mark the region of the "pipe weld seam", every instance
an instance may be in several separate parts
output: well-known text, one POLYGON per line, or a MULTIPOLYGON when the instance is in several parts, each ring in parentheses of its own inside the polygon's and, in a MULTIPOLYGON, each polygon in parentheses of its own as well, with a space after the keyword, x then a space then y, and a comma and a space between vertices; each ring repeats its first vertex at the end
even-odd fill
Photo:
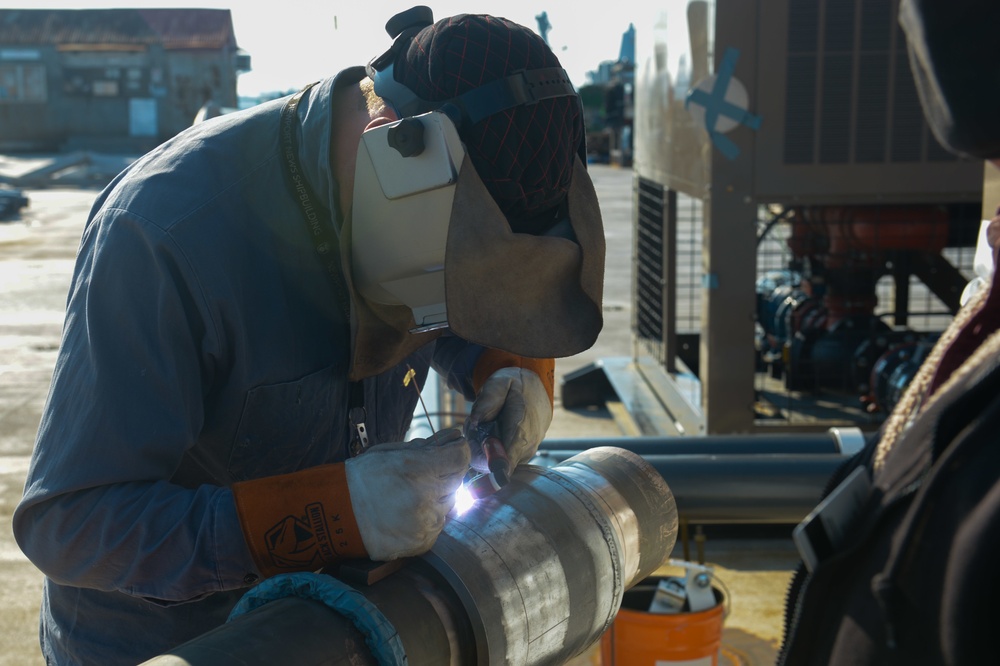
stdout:
POLYGON ((608 629, 614 620, 624 595, 624 582, 622 570, 622 556, 612 527, 605 518, 603 514, 587 492, 583 491, 575 484, 563 475, 559 469, 546 469, 543 476, 555 482, 567 490, 584 505, 601 529, 602 535, 610 553, 613 567, 614 583, 614 595, 615 603, 610 609, 604 623, 604 630, 608 629))

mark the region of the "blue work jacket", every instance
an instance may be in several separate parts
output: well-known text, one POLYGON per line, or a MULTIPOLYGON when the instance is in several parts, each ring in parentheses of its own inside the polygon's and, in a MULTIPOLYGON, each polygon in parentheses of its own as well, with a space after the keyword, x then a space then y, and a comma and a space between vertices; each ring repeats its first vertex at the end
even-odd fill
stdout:
MULTIPOLYGON (((348 419, 349 325, 307 230, 301 210, 285 184, 278 134, 283 99, 194 125, 133 163, 99 195, 86 224, 69 293, 63 337, 23 496, 12 523, 19 545, 45 575, 41 616, 41 646, 49 664, 136 664, 223 624, 232 606, 260 577, 242 536, 230 484, 346 459, 352 429, 348 419)), ((366 421, 372 439, 383 442, 404 440, 418 396, 402 383, 409 364, 423 379, 431 363, 453 386, 469 396, 468 371, 477 349, 448 335, 416 352, 405 364, 364 381, 366 421)), ((298 109, 298 142, 302 168, 317 197, 333 211, 336 187, 329 163, 333 78, 313 86, 298 109)))

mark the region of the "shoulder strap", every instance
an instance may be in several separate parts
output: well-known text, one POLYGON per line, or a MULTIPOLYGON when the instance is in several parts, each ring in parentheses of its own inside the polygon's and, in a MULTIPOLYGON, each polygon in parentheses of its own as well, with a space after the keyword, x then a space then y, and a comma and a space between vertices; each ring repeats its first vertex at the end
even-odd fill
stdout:
POLYGON ((307 232, 315 247, 317 254, 329 277, 340 306, 349 325, 350 319, 350 301, 347 294, 341 269, 339 249, 339 240, 334 232, 331 214, 316 196, 306 179, 299 160, 296 122, 298 106, 304 96, 315 84, 313 83, 300 90, 287 101, 282 110, 280 124, 280 137, 286 185, 294 199, 298 202, 301 213, 306 224, 307 232))
MULTIPOLYGON (((341 268, 338 238, 334 232, 331 214, 316 196, 305 177, 299 160, 296 123, 298 106, 304 96, 316 83, 308 85, 290 98, 282 109, 280 123, 280 137, 286 185, 294 199, 298 202, 308 235, 313 243, 320 261, 326 270, 337 299, 345 318, 346 325, 350 327, 350 301, 347 293, 341 268)), ((360 381, 352 381, 349 388, 349 419, 355 431, 353 439, 360 444, 362 450, 368 446, 363 388, 360 381)))

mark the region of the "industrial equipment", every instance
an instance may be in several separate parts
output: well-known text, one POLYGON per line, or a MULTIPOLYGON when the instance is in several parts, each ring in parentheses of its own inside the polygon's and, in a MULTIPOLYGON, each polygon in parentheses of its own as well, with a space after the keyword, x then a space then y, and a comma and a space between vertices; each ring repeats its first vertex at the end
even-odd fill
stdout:
POLYGON ((927 128, 910 70, 905 40, 897 24, 898 0, 663 0, 650 4, 635 69, 633 356, 607 359, 565 377, 563 406, 579 407, 615 396, 635 416, 645 435, 690 435, 821 430, 844 425, 876 430, 957 308, 961 292, 970 279, 981 214, 984 163, 957 157, 942 148, 927 128))

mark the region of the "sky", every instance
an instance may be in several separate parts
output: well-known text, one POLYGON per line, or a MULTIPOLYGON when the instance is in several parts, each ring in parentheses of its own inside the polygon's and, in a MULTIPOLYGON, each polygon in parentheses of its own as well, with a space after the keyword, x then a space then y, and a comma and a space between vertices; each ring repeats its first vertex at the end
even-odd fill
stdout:
MULTIPOLYGON (((277 3, 255 0, 232 0, 225 2, 186 0, 134 0, 129 2, 94 0, 32 0, 20 6, 35 9, 73 9, 171 7, 223 8, 231 10, 237 44, 251 55, 252 71, 239 76, 238 95, 253 97, 271 92, 291 90, 333 74, 347 66, 361 64, 382 53, 392 43, 383 27, 393 14, 419 4, 421 0, 384 0, 372 3, 356 0, 285 0, 277 3)), ((422 0, 433 9, 436 19, 460 13, 486 13, 507 18, 538 32, 537 15, 546 11, 551 28, 548 34, 549 43, 576 87, 588 84, 587 73, 598 68, 601 62, 618 59, 622 36, 633 22, 639 0, 621 3, 601 3, 600 13, 585 9, 582 0, 422 0)))

